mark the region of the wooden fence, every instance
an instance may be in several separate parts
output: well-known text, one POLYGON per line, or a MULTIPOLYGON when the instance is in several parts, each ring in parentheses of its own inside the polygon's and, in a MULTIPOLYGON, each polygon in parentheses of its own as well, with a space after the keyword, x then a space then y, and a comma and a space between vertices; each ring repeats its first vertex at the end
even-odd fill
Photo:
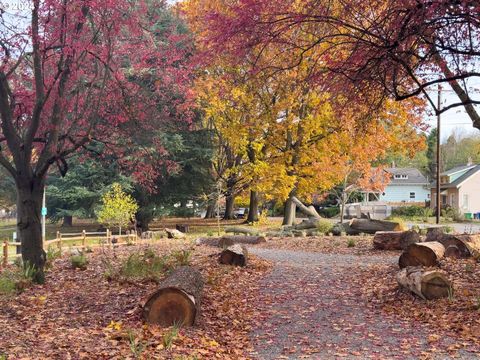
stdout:
MULTIPOLYGON (((108 229, 104 232, 87 232, 84 230, 79 233, 65 233, 57 232, 55 239, 45 241, 43 245, 45 250, 48 250, 51 246, 55 246, 58 250, 62 251, 63 248, 74 249, 82 249, 98 247, 111 247, 121 245, 136 244, 138 240, 138 235, 134 232, 121 235, 112 235, 111 231, 108 229)), ((1 266, 6 267, 10 261, 13 261, 17 258, 21 257, 21 253, 9 254, 9 248, 15 248, 15 250, 21 246, 21 242, 11 242, 5 241, 2 245, 3 248, 1 266)))

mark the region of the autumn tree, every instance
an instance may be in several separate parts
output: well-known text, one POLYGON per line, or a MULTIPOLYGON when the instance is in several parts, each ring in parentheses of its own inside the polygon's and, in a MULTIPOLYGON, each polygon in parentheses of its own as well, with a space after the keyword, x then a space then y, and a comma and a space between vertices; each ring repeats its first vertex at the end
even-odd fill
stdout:
MULTIPOLYGON (((373 1, 353 0, 346 1, 332 0, 325 1, 265 0, 255 1, 239 0, 230 2, 220 2, 222 6, 208 6, 203 18, 208 24, 207 42, 211 48, 227 50, 235 54, 236 59, 242 59, 252 52, 276 51, 268 64, 262 64, 259 70, 271 72, 292 69, 307 60, 316 63, 309 76, 311 83, 328 85, 332 92, 340 93, 358 100, 360 93, 376 98, 371 104, 376 105, 386 97, 402 100, 419 96, 424 97, 438 115, 454 107, 463 106, 473 122, 473 126, 480 129, 480 117, 476 108, 480 100, 470 88, 480 75, 477 70, 480 54, 478 47, 480 36, 480 4, 474 1, 453 2, 449 0, 430 1, 394 0, 377 0, 373 1), (458 97, 458 101, 437 107, 435 95, 428 90, 436 90, 441 83, 451 87, 458 97)), ((204 5, 212 1, 196 0, 204 5)))
MULTIPOLYGON (((165 84, 175 83, 180 92, 189 93, 185 87, 187 67, 177 65, 186 48, 171 46, 174 40, 157 44, 152 39, 153 25, 158 18, 142 0, 133 4, 128 1, 47 1, 33 0, 31 12, 12 14, 0 13, 0 95, 1 143, 0 164, 14 177, 17 191, 18 234, 22 244, 22 259, 36 270, 35 282, 43 282, 45 257, 42 244, 40 220, 40 209, 46 174, 52 165, 56 165, 61 173, 68 171, 67 158, 82 148, 87 148, 92 139, 102 143, 112 152, 122 153, 125 149, 131 149, 128 123, 135 124, 136 133, 146 133, 163 125, 164 117, 151 115, 157 108, 159 100, 169 94, 163 92, 165 84), (150 84, 148 91, 131 79, 139 74, 153 76, 156 81, 150 84)), ((153 148, 161 149, 161 143, 153 142, 151 147, 139 149, 136 155, 131 152, 129 163, 140 180, 148 183, 155 174, 153 163, 149 161, 151 172, 142 168, 143 159, 149 159, 153 148)), ((178 34, 172 34, 173 39, 180 39, 178 34)))

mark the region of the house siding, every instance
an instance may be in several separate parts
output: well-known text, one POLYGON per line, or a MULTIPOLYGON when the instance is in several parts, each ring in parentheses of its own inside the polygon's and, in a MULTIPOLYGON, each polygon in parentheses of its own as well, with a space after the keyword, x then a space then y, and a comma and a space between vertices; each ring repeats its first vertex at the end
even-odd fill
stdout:
POLYGON ((420 202, 429 200, 430 191, 428 187, 420 185, 388 185, 385 189, 379 200, 387 202, 420 202), (415 199, 410 199, 410 192, 415 192, 415 199))
POLYGON ((459 189, 459 197, 458 202, 460 210, 464 213, 476 213, 480 212, 480 172, 477 172, 460 184, 459 189), (463 201, 464 195, 468 195, 468 207, 464 207, 463 201))

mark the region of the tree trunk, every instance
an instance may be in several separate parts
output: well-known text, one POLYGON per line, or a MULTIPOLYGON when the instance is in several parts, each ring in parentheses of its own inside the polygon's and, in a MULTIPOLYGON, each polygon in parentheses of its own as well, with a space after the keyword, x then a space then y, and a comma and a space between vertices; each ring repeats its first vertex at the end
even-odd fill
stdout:
POLYGON ((367 219, 352 219, 350 222, 350 227, 353 229, 363 233, 374 234, 378 231, 398 231, 402 230, 399 223, 388 221, 383 220, 367 219))
POLYGON ((282 225, 292 226, 295 222, 296 218, 296 206, 293 200, 294 195, 290 195, 285 204, 284 212, 284 216, 283 220, 282 225))
POLYGON ((247 221, 248 223, 259 222, 259 218, 258 214, 259 210, 258 204, 259 206, 258 197, 258 193, 255 191, 250 191, 250 195, 249 210, 247 221))
POLYGON ((445 256, 450 257, 462 258, 475 257, 477 258, 480 257, 480 235, 476 234, 469 234, 455 235, 445 234, 440 241, 444 246, 446 250, 445 256))
POLYGON ((248 252, 246 247, 238 244, 235 244, 223 250, 220 255, 219 260, 220 264, 239 266, 246 266, 247 262, 248 252))
POLYGON ((426 242, 420 243, 411 244, 402 254, 399 259, 399 264, 400 268, 404 268, 410 266, 424 266, 428 267, 437 266, 440 259, 443 258, 445 251, 445 247, 441 243, 437 242, 426 242))
POLYGON ((71 227, 73 224, 73 217, 71 215, 67 215, 63 217, 63 221, 62 226, 67 227, 71 227))
POLYGON ((21 243, 22 258, 24 266, 35 267, 35 273, 33 281, 37 283, 44 283, 44 267, 46 259, 46 255, 43 249, 41 221, 41 212, 43 192, 43 181, 35 179, 30 181, 26 181, 20 185, 17 184, 17 221, 18 239, 21 243))
POLYGON ((226 197, 225 213, 223 219, 226 220, 230 220, 234 219, 234 206, 235 196, 232 194, 228 195, 226 197))
POLYGON ((305 206, 297 197, 293 196, 292 201, 299 210, 310 219, 320 219, 321 217, 313 206, 305 206))
POLYGON ((196 319, 200 310, 200 306, 204 283, 201 275, 199 271, 189 266, 183 266, 176 269, 163 281, 159 285, 159 289, 148 298, 143 307, 143 316, 147 323, 157 324, 163 327, 167 327, 179 324, 189 326, 194 325, 196 319))
POLYGON ((421 242, 420 236, 417 232, 413 231, 384 231, 380 232, 376 232, 373 240, 373 244, 375 249, 384 250, 405 250, 409 245, 414 243, 421 242))
POLYGON ((226 233, 231 233, 238 234, 236 233, 243 234, 254 235, 258 235, 259 232, 258 229, 252 228, 254 227, 240 226, 229 226, 231 227, 226 227, 225 230, 226 233))
POLYGON ((399 272, 396 277, 398 284, 414 293, 423 299, 430 300, 447 297, 453 293, 452 285, 444 273, 436 270, 424 270, 419 267, 407 267, 399 272))
POLYGON ((206 213, 204 218, 207 219, 211 219, 215 218, 216 202, 217 201, 209 201, 207 206, 206 213))

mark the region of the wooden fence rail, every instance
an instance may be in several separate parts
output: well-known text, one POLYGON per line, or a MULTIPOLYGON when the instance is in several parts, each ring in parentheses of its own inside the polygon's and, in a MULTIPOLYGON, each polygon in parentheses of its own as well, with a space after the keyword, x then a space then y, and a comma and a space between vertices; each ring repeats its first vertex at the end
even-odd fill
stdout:
MULTIPOLYGON (((45 250, 48 250, 51 246, 55 246, 60 252, 65 246, 69 249, 82 249, 98 247, 110 247, 124 245, 136 244, 138 240, 138 235, 134 232, 123 235, 112 235, 111 231, 108 229, 104 232, 87 232, 84 230, 80 233, 62 233, 57 231, 55 239, 45 241, 43 245, 45 250), (75 243, 80 243, 80 245, 75 245, 75 243)), ((6 267, 9 263, 17 258, 21 257, 21 253, 9 254, 9 248, 14 248, 16 249, 21 246, 21 242, 14 242, 4 241, 2 244, 2 260, 0 264, 2 267, 6 267)))

